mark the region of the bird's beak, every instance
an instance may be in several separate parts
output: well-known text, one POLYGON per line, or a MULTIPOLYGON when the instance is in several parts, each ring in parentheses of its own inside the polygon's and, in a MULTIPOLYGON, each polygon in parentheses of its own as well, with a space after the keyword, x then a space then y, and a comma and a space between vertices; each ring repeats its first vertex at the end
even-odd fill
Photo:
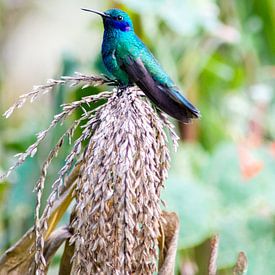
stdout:
POLYGON ((91 12, 99 15, 103 17, 103 18, 107 18, 111 17, 111 16, 102 12, 101 12, 94 10, 84 8, 80 8, 84 11, 91 12))

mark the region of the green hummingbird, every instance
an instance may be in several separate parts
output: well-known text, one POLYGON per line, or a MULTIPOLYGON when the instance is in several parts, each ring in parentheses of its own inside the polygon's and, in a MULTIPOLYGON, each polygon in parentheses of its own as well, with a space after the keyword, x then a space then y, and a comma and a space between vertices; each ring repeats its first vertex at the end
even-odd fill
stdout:
POLYGON ((135 33, 132 21, 127 13, 118 9, 110 9, 104 12, 100 12, 95 10, 83 9, 82 10, 95 13, 102 17, 104 26, 104 32, 101 52, 104 65, 112 76, 114 76, 123 87, 136 84, 157 107, 169 115, 182 122, 187 123, 192 119, 200 117, 200 111, 194 106, 181 94, 179 89, 160 65, 153 55, 135 33))

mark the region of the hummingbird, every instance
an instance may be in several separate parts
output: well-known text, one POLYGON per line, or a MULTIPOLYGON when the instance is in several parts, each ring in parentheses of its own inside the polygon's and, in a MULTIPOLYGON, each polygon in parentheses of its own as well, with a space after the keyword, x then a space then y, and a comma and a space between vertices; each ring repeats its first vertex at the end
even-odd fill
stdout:
POLYGON ((136 84, 157 107, 172 117, 184 123, 188 123, 193 119, 200 117, 200 112, 196 107, 181 94, 180 90, 174 83, 150 51, 135 33, 132 21, 129 15, 125 12, 119 9, 110 9, 104 12, 88 9, 82 9, 82 10, 94 13, 99 15, 103 18, 104 32, 101 51, 103 62, 107 70, 119 83, 122 88, 136 84))

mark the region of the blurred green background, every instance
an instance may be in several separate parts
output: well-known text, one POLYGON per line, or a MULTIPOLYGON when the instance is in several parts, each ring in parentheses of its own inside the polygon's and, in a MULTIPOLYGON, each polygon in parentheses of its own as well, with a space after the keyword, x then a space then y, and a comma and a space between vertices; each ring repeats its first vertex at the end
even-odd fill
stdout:
MULTIPOLYGON (((247 254, 249 265, 248 274, 275 274, 275 113, 275 97, 274 93, 275 73, 275 0, 194 0, 148 0, 138 1, 130 0, 116 1, 68 1, 0 0, 0 113, 4 112, 20 94, 27 92, 33 85, 45 83, 46 79, 73 74, 75 70, 84 73, 104 73, 100 57, 100 50, 103 28, 101 19, 94 15, 81 12, 80 7, 104 10, 115 6, 128 11, 133 19, 136 31, 156 56, 169 74, 201 111, 203 117, 189 126, 176 124, 181 140, 178 153, 172 153, 172 163, 163 196, 169 210, 175 210, 180 216, 181 226, 177 264, 177 274, 206 274, 209 251, 209 238, 217 232, 221 237, 218 258, 219 274, 230 274, 240 250, 247 254)), ((43 160, 67 124, 51 132, 50 136, 39 148, 39 152, 13 173, 0 187, 0 254, 19 238, 33 224, 34 198, 33 187, 38 177, 43 160)), ((59 105, 98 91, 94 88, 81 89, 59 89, 32 105, 28 104, 7 120, 0 118, 0 173, 14 163, 13 155, 26 149, 35 139, 35 134, 47 126, 55 113, 60 111, 59 105)), ((55 175, 69 149, 67 145, 62 156, 55 160, 50 170, 45 194, 46 198, 55 175)), ((56 275, 57 256, 49 272, 56 275)))

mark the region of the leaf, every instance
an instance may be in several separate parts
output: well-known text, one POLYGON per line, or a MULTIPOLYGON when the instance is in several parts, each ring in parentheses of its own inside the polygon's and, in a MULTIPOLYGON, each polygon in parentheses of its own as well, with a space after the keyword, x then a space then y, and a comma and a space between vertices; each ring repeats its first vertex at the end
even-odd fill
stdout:
POLYGON ((175 262, 176 258, 177 246, 179 230, 179 220, 177 214, 173 212, 162 211, 162 217, 164 221, 160 224, 161 230, 161 235, 159 243, 160 250, 159 259, 159 275, 173 275, 174 273, 175 262))
MULTIPOLYGON (((59 267, 59 275, 64 275, 71 274, 72 266, 72 260, 74 253, 75 247, 75 243, 71 243, 70 240, 67 240, 65 244, 65 246, 61 260, 59 267)), ((72 223, 75 218, 75 212, 74 210, 71 214, 70 219, 70 224, 72 224, 72 223)))
POLYGON ((64 275, 71 274, 72 266, 72 259, 74 252, 75 247, 74 244, 70 244, 70 242, 68 239, 65 244, 64 252, 63 253, 60 264, 59 271, 59 275, 64 275))
POLYGON ((59 228, 52 232, 52 233, 47 240, 45 244, 44 255, 45 255, 45 259, 48 265, 51 260, 60 246, 67 240, 71 237, 71 233, 69 232, 69 228, 66 226, 62 226, 64 227, 59 228))

